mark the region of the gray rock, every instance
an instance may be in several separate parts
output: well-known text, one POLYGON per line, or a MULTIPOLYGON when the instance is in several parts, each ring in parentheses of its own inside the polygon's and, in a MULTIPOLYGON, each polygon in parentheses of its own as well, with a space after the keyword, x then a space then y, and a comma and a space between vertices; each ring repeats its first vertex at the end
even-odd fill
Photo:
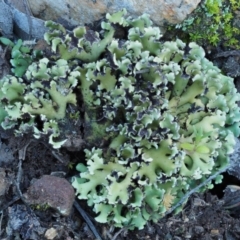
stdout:
POLYGON ((235 153, 231 154, 230 159, 230 164, 228 169, 227 170, 228 174, 229 174, 239 179, 240 179, 240 160, 239 162, 240 154, 240 140, 237 138, 235 138, 236 142, 235 149, 234 148, 234 152, 235 153))
POLYGON ((17 9, 13 9, 12 11, 13 15, 13 20, 15 24, 15 32, 19 38, 26 40, 30 39, 42 39, 44 35, 44 34, 47 30, 47 29, 44 24, 45 24, 43 20, 35 18, 19 11, 17 9))
POLYGON ((157 25, 162 26, 164 22, 173 23, 178 23, 184 20, 188 14, 189 14, 196 8, 200 1, 201 0, 136 0, 74 0, 28 0, 30 8, 34 16, 38 17, 45 20, 62 21, 66 21, 73 25, 82 25, 86 23, 91 23, 99 19, 104 16, 107 12, 112 13, 120 10, 125 7, 131 16, 136 17, 144 13, 148 13, 152 19, 157 25))
POLYGON ((8 189, 10 185, 10 181, 9 180, 6 176, 5 170, 4 168, 0 168, 0 196, 3 196, 6 192, 8 189))
POLYGON ((3 30, 3 34, 8 37, 12 37, 13 28, 12 26, 14 22, 14 30, 18 38, 21 38, 25 40, 38 39, 42 39, 46 29, 42 20, 52 20, 61 23, 66 27, 71 28, 77 25, 82 25, 91 23, 104 17, 107 12, 112 13, 120 10, 125 7, 131 17, 136 17, 144 13, 148 13, 155 24, 161 27, 166 23, 178 23, 182 21, 196 8, 200 1, 201 0, 148 0, 150 1, 140 0, 136 1, 132 0, 54 0, 29 0, 25 2, 14 0, 5 0, 9 6, 2 2, 0 6, 0 26, 3 30), (35 17, 31 16, 32 12, 35 17))
POLYGON ((29 15, 28 13, 24 13, 15 8, 13 4, 11 4, 11 0, 9 0, 6 5, 2 0, 0 3, 0 31, 4 37, 11 38, 15 35, 19 38, 24 39, 22 40, 42 39, 47 29, 44 24, 46 23, 42 20, 29 15))
POLYGON ((15 159, 13 155, 13 152, 11 148, 5 144, 0 141, 0 167, 4 166, 8 166, 13 163, 13 162, 15 159))
POLYGON ((11 8, 6 4, 2 1, 0 3, 0 31, 4 37, 11 38, 13 35, 13 22, 11 8))

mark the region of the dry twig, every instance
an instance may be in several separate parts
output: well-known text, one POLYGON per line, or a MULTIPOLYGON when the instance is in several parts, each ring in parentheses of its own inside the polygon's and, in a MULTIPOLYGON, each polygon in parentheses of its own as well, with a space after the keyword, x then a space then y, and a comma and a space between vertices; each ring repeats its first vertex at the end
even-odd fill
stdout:
POLYGON ((81 215, 91 230, 97 240, 102 240, 102 239, 96 228, 86 213, 76 201, 74 201, 74 205, 75 207, 81 215))

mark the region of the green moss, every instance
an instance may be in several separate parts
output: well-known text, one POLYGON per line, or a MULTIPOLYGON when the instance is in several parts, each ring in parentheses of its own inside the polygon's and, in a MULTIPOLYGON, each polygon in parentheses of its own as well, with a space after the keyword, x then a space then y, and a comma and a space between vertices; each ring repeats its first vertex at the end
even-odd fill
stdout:
MULTIPOLYGON (((235 0, 203 0, 199 5, 196 10, 192 13, 190 17, 186 19, 181 23, 173 27, 182 30, 178 33, 182 38, 186 38, 189 41, 194 41, 201 45, 206 47, 215 46, 221 44, 227 47, 239 49, 240 47, 239 36, 240 38, 240 28, 236 24, 236 18, 237 12, 240 8, 240 2, 235 0)), ((169 27, 169 31, 174 28, 169 27)))
POLYGON ((32 204, 31 207, 32 208, 35 210, 41 211, 45 211, 49 209, 51 207, 46 203, 44 204, 32 204))

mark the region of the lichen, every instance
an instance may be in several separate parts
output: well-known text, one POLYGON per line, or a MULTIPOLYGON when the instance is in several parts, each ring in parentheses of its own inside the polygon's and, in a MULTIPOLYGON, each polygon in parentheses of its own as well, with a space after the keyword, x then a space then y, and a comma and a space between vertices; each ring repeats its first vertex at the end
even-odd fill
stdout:
POLYGON ((114 24, 118 23, 127 33, 127 37, 123 39, 114 38, 102 54, 102 58, 81 66, 80 87, 85 105, 86 114, 97 120, 93 112, 101 112, 103 121, 94 121, 93 129, 102 129, 98 139, 105 137, 105 142, 99 146, 95 141, 95 147, 85 150, 86 156, 86 163, 80 163, 77 168, 80 172, 80 177, 75 177, 73 183, 79 199, 86 199, 98 215, 95 220, 103 223, 110 222, 119 227, 126 226, 131 229, 135 227, 142 229, 148 220, 157 221, 169 209, 180 200, 187 191, 203 181, 209 176, 228 164, 228 155, 233 152, 235 142, 234 137, 239 135, 239 109, 236 103, 240 98, 234 85, 232 78, 223 75, 220 70, 205 58, 205 51, 193 41, 187 45, 180 40, 161 42, 161 34, 159 28, 153 26, 147 15, 134 19, 125 17, 125 11, 113 17, 107 14, 107 24, 114 20, 114 24))
POLYGON ((1 124, 4 129, 16 128, 15 132, 19 135, 32 131, 35 137, 40 139, 41 135, 49 135, 49 141, 53 146, 55 148, 59 148, 64 142, 64 140, 58 141, 54 141, 60 134, 60 130, 57 121, 63 119, 66 115, 66 110, 67 104, 76 105, 76 96, 73 92, 73 90, 77 85, 80 72, 74 69, 70 69, 66 60, 60 59, 53 63, 47 58, 42 58, 39 62, 35 62, 30 65, 24 75, 24 78, 19 78, 14 76, 8 75, 0 80, 0 101, 1 117, 0 115, 1 124), (42 129, 38 127, 36 119, 38 116, 40 121, 42 121, 43 127, 42 129))
MULTIPOLYGON (((157 221, 170 209, 181 200, 184 194, 227 165, 235 143, 234 137, 240 134, 239 124, 240 114, 237 102, 240 98, 234 85, 233 79, 223 75, 219 69, 206 59, 204 49, 192 41, 188 45, 179 39, 172 41, 162 41, 160 28, 153 26, 149 16, 145 14, 135 19, 126 16, 127 11, 123 10, 112 15, 107 14, 98 33, 85 27, 77 27, 73 31, 69 31, 59 24, 50 21, 45 24, 49 27, 49 32, 45 34, 45 39, 51 47, 50 53, 39 60, 31 63, 22 77, 8 75, 0 81, 0 115, 1 125, 5 128, 15 128, 16 133, 21 134, 31 130, 37 139, 48 134, 50 143, 56 148, 60 148, 66 140, 58 137, 62 134, 61 123, 67 116, 69 107, 76 105, 78 99, 81 106, 81 115, 71 111, 69 116, 81 116, 83 122, 83 139, 86 143, 85 158, 76 166, 81 176, 73 178, 73 185, 79 198, 87 200, 88 205, 97 213, 96 220, 102 223, 111 223, 118 227, 125 226, 130 229, 137 228, 142 229, 149 220, 157 221)), ((222 179, 218 176, 217 183, 222 179)))
POLYGON ((22 40, 20 38, 16 43, 16 44, 9 39, 2 37, 0 37, 0 43, 1 43, 11 49, 11 58, 10 62, 12 67, 11 70, 14 75, 18 77, 22 77, 25 73, 29 65, 33 62, 37 60, 42 57, 42 51, 38 50, 34 50, 33 48, 26 46, 22 40))

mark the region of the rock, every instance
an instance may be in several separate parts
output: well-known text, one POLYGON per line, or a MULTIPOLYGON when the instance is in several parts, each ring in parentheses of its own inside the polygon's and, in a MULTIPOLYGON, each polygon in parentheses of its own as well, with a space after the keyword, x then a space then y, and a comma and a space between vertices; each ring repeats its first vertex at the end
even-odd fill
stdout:
POLYGON ((201 226, 196 226, 195 225, 194 230, 196 234, 200 234, 204 233, 204 228, 201 226))
POLYGON ((142 0, 136 1, 132 0, 60 0, 28 0, 30 8, 34 16, 46 20, 51 20, 59 22, 63 24, 67 22, 74 26, 79 25, 83 25, 86 23, 91 23, 103 17, 107 12, 112 13, 121 10, 122 8, 126 8, 129 14, 134 17, 138 16, 144 13, 148 13, 156 25, 162 26, 165 22, 172 23, 179 23, 185 19, 187 15, 191 13, 196 8, 200 1, 201 0, 148 0, 150 1, 142 0))
MULTIPOLYGON (((43 235, 46 229, 42 227, 37 216, 31 212, 27 206, 22 204, 23 205, 17 204, 16 202, 10 207, 8 207, 7 216, 7 222, 6 231, 7 235, 11 237, 14 236, 19 236, 19 237, 13 239, 39 239, 39 236, 43 235)), ((2 237, 2 240, 7 239, 2 237)))
POLYGON ((235 216, 239 216, 240 212, 240 204, 239 206, 240 200, 240 187, 235 185, 229 185, 225 188, 224 192, 224 196, 222 200, 224 201, 224 203, 223 208, 227 209, 230 213, 231 214, 235 216))
POLYGON ((24 1, 14 0, 4 0, 4 2, 10 6, 10 7, 15 8, 24 13, 27 13, 28 11, 28 6, 27 1, 23 0, 24 1))
POLYGON ((0 169, 0 196, 3 196, 6 192, 8 189, 10 185, 10 181, 9 180, 6 176, 5 169, 1 168, 0 169))
MULTIPOLYGON (((237 138, 235 138, 236 142, 235 149, 234 147, 234 151, 230 156, 230 162, 229 166, 227 170, 227 173, 239 179, 240 181, 240 164, 239 160, 240 154, 240 140, 237 138)), ((239 89, 238 90, 239 92, 239 89)))
POLYGON ((2 1, 0 3, 0 33, 4 36, 10 38, 12 37, 13 31, 13 22, 11 8, 6 4, 2 1))
POLYGON ((45 28, 45 23, 43 20, 32 17, 27 14, 21 12, 16 9, 14 9, 12 10, 13 16, 13 20, 15 24, 15 32, 19 38, 26 40, 38 39, 42 39, 44 35, 44 34, 47 30, 46 26, 45 28))
POLYGON ((77 135, 71 134, 73 135, 68 135, 67 138, 66 142, 61 146, 67 149, 67 150, 72 152, 75 151, 80 151, 84 145, 84 140, 83 140, 81 135, 77 135))
MULTIPOLYGON (((0 32, 4 37, 11 38, 15 35, 19 38, 24 39, 22 40, 42 39, 47 29, 45 26, 45 22, 42 20, 29 15, 29 13, 24 13, 15 8, 15 0, 13 4, 10 0, 9 0, 6 5, 4 1, 0 2, 0 32), (14 26, 14 33, 13 30, 13 24, 14 26)), ((20 4, 16 4, 18 5, 16 6, 20 8, 20 4)))
MULTIPOLYGON (((10 166, 13 162, 15 159, 14 155, 13 157, 13 152, 9 146, 4 143, 0 141, 0 167, 5 166, 10 166)), ((2 175, 0 178, 1 179, 2 175)), ((1 135, 1 131, 0 133, 1 135)), ((0 171, 1 173, 1 169, 0 171)))
POLYGON ((28 190, 24 195, 25 200, 28 204, 32 205, 36 205, 45 206, 47 205, 56 210, 61 214, 64 216, 68 216, 70 214, 73 203, 75 198, 75 194, 73 188, 69 182, 65 179, 49 175, 45 175, 40 179, 36 180, 29 188, 28 190))
POLYGON ((49 228, 45 233, 45 237, 47 240, 51 240, 55 238, 58 234, 56 229, 52 227, 53 228, 49 228))
POLYGON ((182 21, 196 8, 200 1, 201 0, 153 0, 149 1, 141 0, 136 1, 130 0, 48 0, 29 0, 24 3, 16 0, 5 0, 7 4, 3 2, 0 3, 0 27, 3 35, 7 37, 11 38, 13 34, 13 22, 15 26, 15 31, 17 38, 21 38, 25 40, 38 39, 42 39, 46 30, 43 20, 52 20, 60 23, 68 28, 72 28, 77 25, 82 25, 91 23, 104 17, 107 12, 112 13, 121 10, 122 8, 126 8, 130 16, 136 17, 144 13, 148 13, 157 26, 162 26, 166 23, 178 23, 182 21), (31 16, 32 13, 35 17, 31 16))

